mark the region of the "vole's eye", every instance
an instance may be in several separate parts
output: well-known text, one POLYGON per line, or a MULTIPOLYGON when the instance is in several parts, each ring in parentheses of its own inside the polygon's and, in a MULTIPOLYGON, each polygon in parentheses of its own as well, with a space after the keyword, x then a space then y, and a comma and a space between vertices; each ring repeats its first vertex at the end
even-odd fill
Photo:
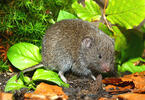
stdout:
POLYGON ((98 57, 100 60, 102 58, 101 54, 99 54, 98 57))

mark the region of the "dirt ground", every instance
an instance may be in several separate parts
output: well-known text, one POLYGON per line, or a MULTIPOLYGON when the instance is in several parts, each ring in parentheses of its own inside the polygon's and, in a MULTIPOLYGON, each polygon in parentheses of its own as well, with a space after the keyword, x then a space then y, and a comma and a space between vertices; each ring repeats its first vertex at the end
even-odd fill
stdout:
POLYGON ((4 73, 0 73, 0 92, 3 92, 6 84, 9 79, 10 77, 11 79, 11 76, 15 73, 6 72, 4 73))
POLYGON ((70 86, 70 88, 64 88, 64 92, 69 96, 69 100, 96 100, 101 97, 104 96, 109 96, 109 94, 108 94, 103 90, 102 83, 102 76, 100 75, 97 76, 96 81, 93 80, 89 78, 81 77, 77 78, 79 77, 73 75, 69 75, 67 76, 70 86))
MULTIPOLYGON (((70 87, 68 88, 63 88, 63 91, 68 95, 69 99, 70 100, 96 100, 101 97, 103 96, 107 97, 111 96, 110 97, 112 96, 108 94, 108 93, 103 90, 102 80, 102 76, 100 75, 99 74, 96 78, 96 81, 93 80, 89 78, 84 77, 76 76, 72 74, 67 74, 66 76, 68 80, 68 82, 70 85, 70 87)), ((3 92, 4 90, 5 85, 7 81, 14 73, 10 73, 9 72, 5 73, 1 73, 0 76, 0 91, 3 92)), ((18 100, 22 100, 24 99, 23 96, 25 92, 29 92, 24 89, 20 90, 22 91, 16 91, 15 94, 15 99, 18 100)))

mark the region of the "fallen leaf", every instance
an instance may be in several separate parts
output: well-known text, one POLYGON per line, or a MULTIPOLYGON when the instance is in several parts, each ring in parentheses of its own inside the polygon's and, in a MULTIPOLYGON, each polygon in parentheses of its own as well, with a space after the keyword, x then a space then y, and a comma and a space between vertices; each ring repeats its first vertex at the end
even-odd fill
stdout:
POLYGON ((135 85, 131 82, 133 81, 122 81, 121 78, 107 78, 103 80, 102 80, 104 84, 108 85, 105 87, 105 89, 106 91, 112 94, 116 94, 123 93, 131 91, 130 88, 131 90, 134 86, 135 85))
POLYGON ((37 100, 35 99, 39 100, 37 99, 42 100, 59 100, 57 99, 63 100, 67 100, 68 98, 68 96, 63 92, 61 87, 56 86, 52 85, 49 85, 45 83, 40 83, 37 87, 35 91, 33 92, 35 93, 26 93, 24 96, 25 99, 28 100, 26 99, 37 100))
POLYGON ((115 96, 114 94, 114 99, 115 97, 118 98, 118 100, 145 100, 145 94, 131 93, 127 93, 125 94, 117 95, 115 96))
POLYGON ((0 100, 13 100, 12 96, 13 98, 13 94, 8 93, 4 93, 0 92, 0 100))
POLYGON ((101 100, 116 100, 118 99, 111 97, 113 98, 108 98, 102 97, 98 99, 101 100))
POLYGON ((117 94, 121 93, 130 92, 131 90, 129 89, 133 86, 129 85, 124 87, 122 87, 111 85, 107 85, 105 88, 105 90, 111 94, 117 94))
POLYGON ((107 85, 105 88, 107 92, 114 93, 112 94, 117 94, 121 92, 123 93, 131 91, 131 92, 140 93, 144 93, 145 91, 145 70, 144 72, 140 72, 140 73, 138 72, 133 74, 122 76, 124 77, 116 78, 107 78, 101 81, 103 82, 103 83, 107 85))
POLYGON ((7 43, 5 48, 3 45, 0 45, 0 53, 1 53, 0 57, 3 58, 4 63, 5 62, 7 58, 7 52, 9 48, 10 47, 8 43, 7 43))
POLYGON ((139 92, 137 93, 145 92, 145 71, 141 72, 140 73, 138 72, 130 75, 126 75, 120 79, 122 79, 122 81, 132 81, 134 84, 134 90, 133 88, 132 92, 139 92))

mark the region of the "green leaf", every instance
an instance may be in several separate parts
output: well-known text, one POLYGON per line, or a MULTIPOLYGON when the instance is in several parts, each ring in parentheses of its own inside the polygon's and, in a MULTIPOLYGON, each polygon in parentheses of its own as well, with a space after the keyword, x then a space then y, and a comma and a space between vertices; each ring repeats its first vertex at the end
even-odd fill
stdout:
POLYGON ((57 4, 55 5, 63 6, 67 6, 67 5, 69 1, 70 0, 55 0, 53 1, 52 2, 56 1, 54 2, 57 4))
POLYGON ((107 34, 107 35, 112 36, 113 33, 111 32, 105 24, 101 23, 99 23, 99 27, 98 28, 107 34))
POLYGON ((143 35, 140 31, 134 30, 128 30, 123 32, 126 33, 125 35, 127 39, 127 44, 126 55, 127 55, 129 59, 139 57, 142 55, 144 48, 144 44, 143 35))
POLYGON ((126 49, 127 47, 127 42, 125 41, 127 41, 125 36, 118 27, 114 26, 111 28, 113 28, 115 39, 115 50, 117 51, 121 51, 122 49, 126 49))
POLYGON ((118 71, 121 72, 126 72, 127 71, 132 72, 132 73, 145 71, 145 65, 139 65, 141 66, 137 65, 134 65, 135 62, 142 61, 144 63, 145 63, 145 59, 138 57, 140 58, 135 58, 128 61, 123 64, 121 65, 123 66, 118 66, 118 71))
POLYGON ((67 87, 69 87, 69 84, 67 84, 61 80, 57 73, 50 70, 38 69, 37 69, 32 78, 32 80, 36 81, 39 80, 44 80, 56 83, 57 84, 60 86, 67 87))
POLYGON ((9 69, 9 64, 8 66, 7 61, 3 62, 4 61, 0 60, 0 72, 4 71, 8 71, 9 69))
POLYGON ((142 55, 144 48, 143 34, 140 32, 136 30, 131 29, 133 30, 124 30, 123 28, 122 32, 123 32, 125 36, 127 41, 125 42, 127 42, 127 46, 125 50, 123 55, 123 59, 130 59, 140 57, 142 55))
POLYGON ((145 23, 141 28, 141 30, 144 34, 145 36, 145 23))
POLYGON ((92 0, 85 0, 85 6, 83 6, 83 5, 78 3, 77 1, 72 4, 72 7, 76 13, 78 17, 79 17, 84 20, 89 21, 96 20, 100 20, 101 16, 101 13, 100 8, 96 2, 92 0))
POLYGON ((60 10, 57 20, 57 22, 65 19, 77 19, 77 17, 70 13, 63 10, 60 10))
POLYGON ((125 51, 127 48, 127 41, 125 36, 118 27, 114 26, 111 28, 113 28, 115 40, 115 51, 116 51, 118 55, 116 56, 119 56, 115 58, 118 58, 115 60, 119 60, 117 62, 124 60, 124 57, 123 59, 125 52, 125 51))
POLYGON ((42 58, 40 52, 39 53, 39 49, 38 47, 34 45, 29 43, 21 42, 22 43, 18 43, 9 48, 8 52, 7 53, 8 58, 13 65, 17 68, 21 70, 22 70, 37 64, 40 62, 41 62, 42 58))
MULTIPOLYGON (((114 31, 115 43, 115 50, 120 53, 119 58, 121 62, 125 61, 129 59, 140 57, 143 52, 144 46, 143 38, 143 34, 142 33, 138 31, 133 29, 127 30, 123 29, 125 28, 121 28, 119 29, 118 27, 114 26, 112 27, 114 31)), ((116 58, 118 58, 117 56, 116 58)))
MULTIPOLYGON (((27 88, 26 84, 25 86, 24 83, 20 78, 16 81, 17 77, 15 74, 13 77, 9 79, 5 87, 5 92, 16 90, 18 90, 22 88, 27 88)), ((29 77, 24 77, 24 78, 26 82, 30 82, 30 81, 29 77)))
POLYGON ((145 0, 138 0, 140 1, 136 0, 109 0, 109 4, 106 10, 106 12, 107 20, 108 20, 113 24, 118 24, 123 27, 126 27, 128 29, 132 29, 133 27, 138 25, 144 20, 145 16, 145 0))

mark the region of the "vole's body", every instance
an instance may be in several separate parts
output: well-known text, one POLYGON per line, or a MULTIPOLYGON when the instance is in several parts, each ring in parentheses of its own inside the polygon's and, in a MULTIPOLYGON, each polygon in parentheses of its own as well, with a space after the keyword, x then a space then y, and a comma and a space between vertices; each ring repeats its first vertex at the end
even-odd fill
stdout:
POLYGON ((79 73, 78 74, 91 76, 94 80, 95 78, 87 67, 91 65, 98 71, 103 72, 107 72, 113 69, 114 53, 114 43, 112 39, 104 33, 94 26, 87 22, 80 20, 75 19, 73 20, 65 20, 58 22, 50 27, 46 32, 46 33, 43 39, 42 50, 42 64, 46 69, 50 69, 58 71, 61 78, 65 81, 66 81, 65 77, 63 75, 66 71, 70 70, 75 73, 79 73))

